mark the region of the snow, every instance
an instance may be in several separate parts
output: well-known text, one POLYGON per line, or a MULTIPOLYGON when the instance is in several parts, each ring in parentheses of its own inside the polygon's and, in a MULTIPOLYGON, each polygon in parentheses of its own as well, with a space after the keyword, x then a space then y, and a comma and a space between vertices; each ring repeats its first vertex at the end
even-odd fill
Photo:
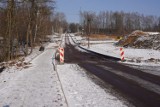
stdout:
MULTIPOLYGON (((147 60, 152 58, 157 59, 159 59, 160 57, 160 51, 155 50, 151 49, 138 49, 128 48, 124 48, 125 58, 129 60, 130 59, 136 59, 147 60)), ((107 55, 112 56, 119 58, 120 58, 120 47, 118 47, 114 46, 114 43, 111 43, 109 42, 105 44, 101 44, 91 45, 89 49, 89 50, 93 50, 100 53, 107 55)), ((84 46, 84 48, 89 48, 86 46, 84 46)), ((157 65, 156 62, 155 65, 157 65)))
POLYGON ((91 80, 83 69, 78 66, 79 65, 73 64, 66 64, 62 65, 59 65, 58 68, 58 73, 61 81, 63 85, 63 87, 68 103, 69 107, 126 107, 126 106, 123 101, 114 96, 109 92, 102 88, 91 80))
MULTIPOLYGON (((144 72, 150 73, 156 75, 160 75, 160 52, 159 50, 149 49, 142 49, 128 48, 124 48, 124 56, 126 61, 125 62, 121 62, 121 61, 118 63, 122 63, 128 66, 133 67, 137 69, 139 69, 143 71, 144 72)), ((84 37, 78 36, 74 36, 72 33, 72 36, 75 42, 77 43, 81 43, 80 46, 88 50, 96 52, 101 54, 118 58, 120 58, 120 47, 118 47, 114 45, 117 41, 112 40, 96 41, 90 41, 90 47, 89 49, 87 43, 89 42, 84 37)), ((77 49, 83 52, 87 52, 77 46, 76 47, 77 49)), ((76 43, 72 42, 73 45, 76 45, 74 44, 76 43)))
POLYGON ((60 36, 55 35, 53 36, 47 36, 50 38, 51 42, 57 42, 61 40, 60 37, 60 36))
MULTIPOLYGON (((160 51, 151 49, 140 49, 128 48, 124 48, 124 55, 127 62, 125 62, 125 63, 129 62, 128 63, 138 65, 136 64, 140 65, 139 64, 145 65, 160 66, 160 62, 158 61, 160 58, 160 51), (153 59, 152 58, 156 60, 152 61, 149 61, 149 59, 153 59), (139 60, 141 62, 136 62, 139 60), (134 62, 130 62, 131 60, 134 62)), ((88 49, 88 46, 82 46, 82 47, 95 52, 96 52, 106 55, 115 57, 120 58, 120 47, 115 46, 114 43, 116 43, 116 41, 110 42, 110 41, 103 44, 96 44, 90 45, 90 48, 88 49)))
POLYGON ((62 42, 61 43, 61 47, 63 47, 64 49, 65 45, 65 34, 62 34, 61 37, 62 42))
MULTIPOLYGON (((55 42, 49 44, 45 46, 45 52, 40 52, 37 46, 33 51, 33 53, 25 58, 25 62, 30 63, 24 67, 11 66, 4 70, 0 75, 0 106, 3 107, 45 107, 121 107, 132 106, 122 97, 116 94, 110 89, 112 89, 110 85, 104 86, 103 84, 107 85, 101 80, 97 77, 87 72, 75 64, 65 64, 57 66, 57 71, 53 71, 52 57, 59 45, 63 47, 65 46, 64 42, 64 38, 65 34, 62 34, 59 39, 63 40, 61 43, 55 42)), ((131 64, 138 65, 142 64, 144 68, 151 69, 143 65, 147 65, 153 64, 153 68, 159 69, 159 62, 144 62, 150 58, 160 59, 160 51, 126 48, 125 49, 125 56, 128 61, 132 59, 134 60, 141 59, 142 61, 138 63, 136 62, 122 62, 125 64, 131 64)), ((110 41, 92 41, 93 45, 88 49, 94 51, 107 55, 111 55, 116 57, 120 57, 119 47, 114 46, 115 41, 108 40, 110 41)), ((75 41, 80 43, 83 38, 79 36, 74 36, 73 34, 70 36, 73 36, 75 41)), ((76 47, 78 49, 78 44, 76 44, 69 38, 76 47)), ((159 76, 160 72, 156 72, 159 76)), ((87 49, 87 46, 82 46, 87 49)), ((84 50, 79 48, 82 52, 84 50)), ((55 36, 54 35, 53 40, 55 36)), ((137 67, 139 66, 134 66, 137 67)))
POLYGON ((119 58, 120 58, 120 53, 119 48, 118 48, 112 45, 114 44, 112 43, 108 42, 110 43, 104 44, 95 44, 97 45, 93 44, 95 45, 90 45, 90 48, 88 49, 88 46, 82 46, 82 47, 95 52, 100 53, 106 55, 113 56, 119 58))
POLYGON ((160 32, 146 32, 150 35, 155 35, 160 34, 160 32))
MULTIPOLYGON (((0 75, 0 106, 5 107, 22 107, 20 106, 27 107, 82 107, 109 107, 107 106, 114 107, 126 107, 128 103, 123 98, 112 95, 113 94, 109 89, 103 88, 92 80, 85 71, 75 64, 66 64, 57 66, 57 72, 53 70, 52 57, 59 45, 55 43, 51 43, 45 46, 45 52, 39 52, 38 47, 33 50, 33 53, 25 58, 26 63, 31 62, 26 68, 24 67, 18 68, 16 65, 9 67, 4 71, 0 75)), ((64 41, 64 35, 61 36, 62 41, 64 41)), ((64 43, 61 43, 61 46, 64 46, 64 43)), ((97 77, 95 77, 97 81, 97 77)))
POLYGON ((135 42, 140 41, 142 41, 143 43, 143 41, 152 39, 152 37, 144 36, 142 36, 138 38, 135 42))
POLYGON ((38 56, 34 58, 31 62, 32 63, 29 68, 23 69, 21 70, 14 67, 7 69, 0 74, 0 105, 1 107, 5 106, 18 107, 24 106, 23 107, 61 107, 59 106, 67 107, 66 101, 61 86, 61 84, 55 71, 53 71, 53 67, 51 59, 53 54, 55 50, 51 49, 54 48, 55 44, 51 44, 47 47, 50 49, 46 49, 46 51, 42 53, 38 56))
MULTIPOLYGON (((121 62, 121 61, 118 63, 122 63, 124 64, 135 68, 138 69, 142 70, 143 72, 147 72, 156 75, 160 75, 160 52, 159 50, 147 49, 142 49, 128 48, 124 48, 124 56, 126 61, 125 62, 121 62)), ((90 41, 90 48, 88 48, 86 40, 82 38, 83 42, 81 42, 80 47, 82 47, 88 50, 103 54, 104 55, 110 56, 118 58, 120 58, 120 47, 118 47, 114 45, 117 41, 109 40, 105 40, 105 42, 97 41, 90 41)), ((75 42, 77 37, 77 36, 72 35, 74 39, 75 42)), ((83 49, 79 48, 77 49, 81 50, 83 49)), ((81 38, 79 37, 78 37, 79 39, 81 38)), ((145 39, 144 37, 143 39, 145 39)), ((80 39, 79 41, 81 41, 80 39)))

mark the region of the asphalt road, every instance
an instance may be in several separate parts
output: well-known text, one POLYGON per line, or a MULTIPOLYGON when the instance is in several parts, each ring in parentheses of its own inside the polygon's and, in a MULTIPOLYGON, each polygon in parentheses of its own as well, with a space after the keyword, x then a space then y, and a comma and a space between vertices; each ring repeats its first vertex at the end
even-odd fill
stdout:
POLYGON ((115 61, 112 61, 112 59, 107 59, 101 56, 90 53, 84 52, 77 50, 77 45, 75 45, 73 46, 70 42, 71 39, 69 39, 69 34, 66 34, 66 38, 65 39, 66 43, 65 50, 65 63, 76 63, 87 71, 95 75, 100 78, 108 84, 112 85, 116 91, 120 92, 122 94, 127 97, 128 101, 137 107, 160 107, 160 77, 155 75, 146 73, 136 69, 134 69, 119 63, 115 61))

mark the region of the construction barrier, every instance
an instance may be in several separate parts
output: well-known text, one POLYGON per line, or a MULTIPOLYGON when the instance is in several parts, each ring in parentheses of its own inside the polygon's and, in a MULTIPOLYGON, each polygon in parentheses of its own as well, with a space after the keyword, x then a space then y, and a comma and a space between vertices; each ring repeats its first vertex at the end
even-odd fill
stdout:
POLYGON ((64 63, 64 48, 59 48, 60 56, 60 63, 64 63))
POLYGON ((122 48, 120 48, 120 51, 121 61, 124 61, 124 49, 122 48))

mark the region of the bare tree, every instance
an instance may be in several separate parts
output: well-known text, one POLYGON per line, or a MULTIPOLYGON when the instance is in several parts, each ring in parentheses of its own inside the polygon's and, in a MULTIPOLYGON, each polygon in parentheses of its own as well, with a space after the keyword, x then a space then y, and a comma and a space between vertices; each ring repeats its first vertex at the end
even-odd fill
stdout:
POLYGON ((54 14, 53 19, 53 25, 52 25, 55 32, 61 33, 65 31, 66 31, 66 30, 68 26, 65 16, 65 14, 60 12, 58 12, 54 14))
MULTIPOLYGON (((124 13, 123 11, 119 12, 106 11, 102 11, 98 14, 95 14, 95 12, 93 16, 91 16, 95 19, 92 22, 92 26, 91 26, 94 30, 94 32, 104 34, 112 33, 116 34, 121 35, 128 33, 129 33, 134 30, 138 30, 153 31, 157 31, 155 30, 159 28, 158 27, 159 19, 155 16, 146 16, 142 14, 136 13, 138 12, 128 13, 124 13)), ((87 30, 87 17, 89 12, 86 11, 82 12, 81 10, 80 14, 81 24, 85 30, 86 32, 87 30)))
POLYGON ((25 55, 29 54, 28 53, 28 45, 30 45, 30 47, 32 53, 33 43, 34 43, 38 42, 39 39, 45 36, 41 36, 44 35, 51 34, 52 21, 51 18, 54 7, 53 8, 50 6, 54 6, 55 1, 53 0, 0 0, 0 25, 1 23, 0 30, 0 38, 3 39, 3 44, 6 44, 4 45, 0 44, 0 54, 3 55, 0 59, 2 61, 6 59, 9 60, 15 58, 19 49, 23 48, 25 55), (26 43, 26 49, 24 46, 26 43), (52 5, 50 4, 51 2, 52 4, 52 5), (40 38, 38 39, 35 38, 40 38), (7 57, 2 57, 5 56, 7 57))
POLYGON ((12 37, 14 26, 14 17, 15 5, 15 1, 13 0, 8 0, 7 13, 7 29, 6 34, 7 40, 6 38, 7 42, 7 46, 8 48, 7 52, 8 60, 12 59, 12 51, 11 53, 12 49, 12 42, 11 42, 13 39, 13 35, 12 37))

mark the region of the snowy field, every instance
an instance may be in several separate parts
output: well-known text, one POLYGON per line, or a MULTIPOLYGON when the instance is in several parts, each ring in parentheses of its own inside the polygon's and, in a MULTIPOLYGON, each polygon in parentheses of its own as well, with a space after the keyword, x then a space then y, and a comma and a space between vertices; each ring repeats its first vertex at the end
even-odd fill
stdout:
MULTIPOLYGON (((160 75, 160 52, 159 50, 147 49, 140 49, 128 48, 124 48, 124 56, 126 61, 124 62, 119 62, 125 64, 129 66, 143 70, 144 72, 148 72, 153 74, 160 75)), ((112 40, 96 41, 90 41, 90 47, 89 49, 87 43, 88 43, 87 39, 83 38, 80 36, 76 36, 72 35, 72 36, 77 43, 81 43, 81 45, 80 46, 84 48, 101 54, 115 57, 120 58, 120 47, 118 47, 114 45, 117 41, 112 40)))
MULTIPOLYGON (((142 64, 143 65, 147 65, 160 66, 160 51, 151 49, 138 49, 128 48, 124 48, 125 57, 126 61, 131 63, 131 59, 133 63, 133 64, 137 64, 138 65, 142 64), (149 60, 154 59, 151 61, 149 60)), ((118 47, 114 45, 117 41, 110 40, 98 41, 90 41, 89 44, 90 42, 90 47, 89 49, 87 45, 88 43, 88 42, 85 38, 85 40, 81 37, 80 36, 76 37, 77 36, 71 35, 74 36, 74 40, 77 41, 77 42, 82 44, 82 48, 83 47, 89 50, 91 50, 96 52, 101 53, 105 55, 113 56, 119 58, 120 58, 120 47, 118 47), (84 47, 83 45, 84 43, 85 45, 84 47)))

